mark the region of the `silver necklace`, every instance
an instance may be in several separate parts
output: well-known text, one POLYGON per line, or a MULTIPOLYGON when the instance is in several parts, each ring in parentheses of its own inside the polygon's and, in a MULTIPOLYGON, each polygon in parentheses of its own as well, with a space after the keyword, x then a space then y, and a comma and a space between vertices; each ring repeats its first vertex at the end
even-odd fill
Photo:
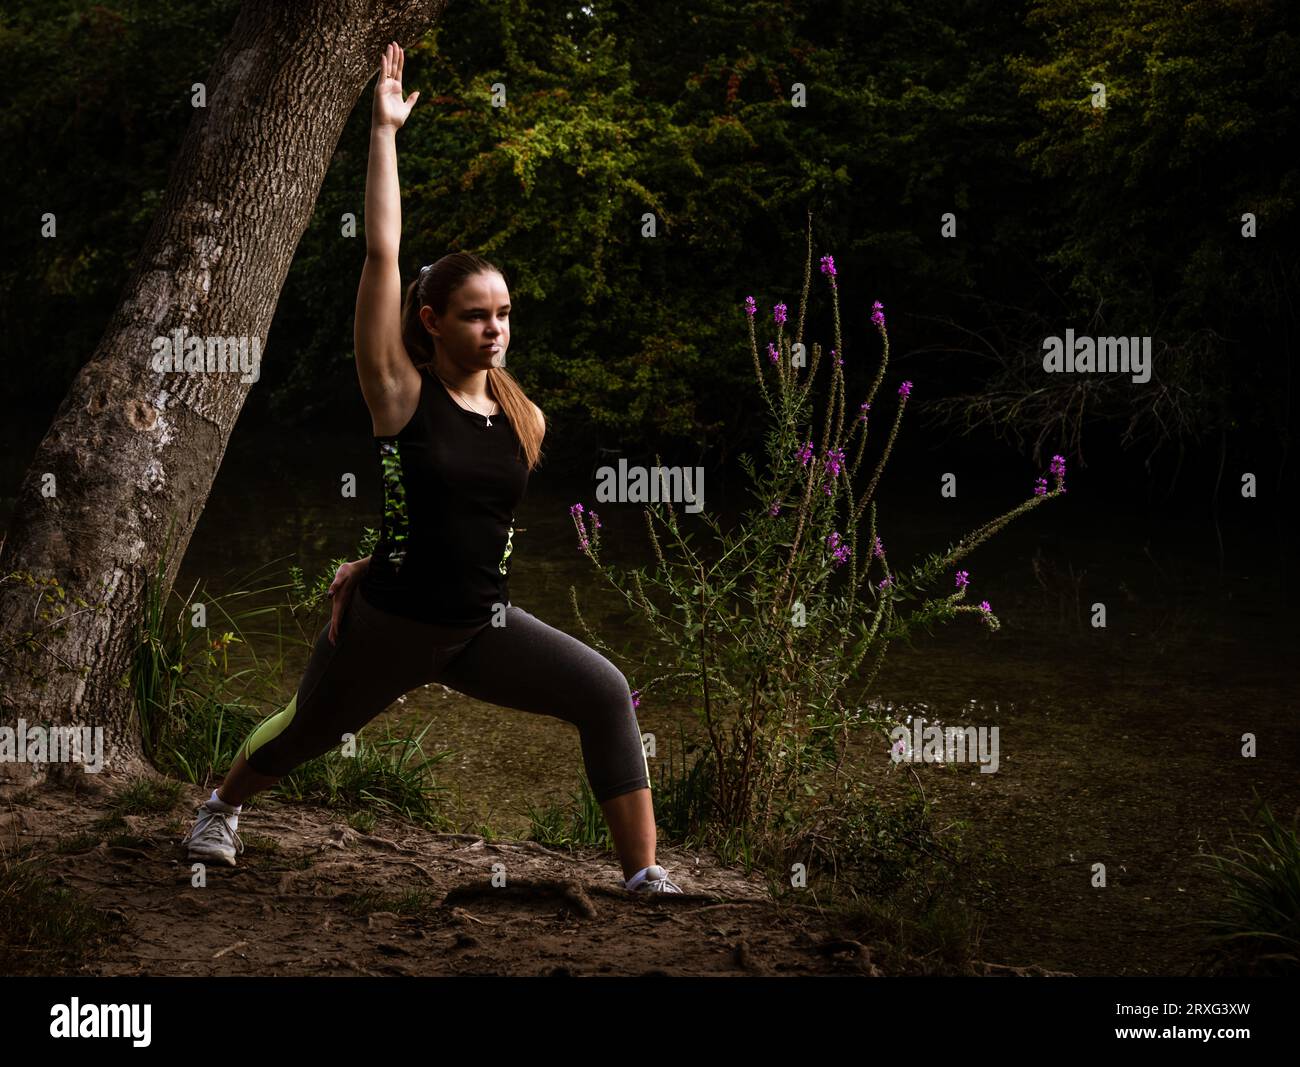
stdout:
MULTIPOLYGON (((484 415, 484 413, 475 408, 469 403, 467 398, 461 393, 448 385, 448 388, 452 388, 452 392, 457 396, 466 401, 466 403, 473 412, 484 416, 486 420, 485 427, 491 427, 490 415, 484 415)), ((494 401, 494 408, 497 406, 494 401)))

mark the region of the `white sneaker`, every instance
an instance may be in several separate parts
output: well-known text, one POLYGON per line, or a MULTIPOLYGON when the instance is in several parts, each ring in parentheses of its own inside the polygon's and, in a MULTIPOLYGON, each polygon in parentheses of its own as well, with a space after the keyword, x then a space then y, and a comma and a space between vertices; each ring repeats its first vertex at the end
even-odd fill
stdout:
POLYGON ((244 845, 236 830, 238 814, 233 812, 223 812, 208 807, 207 802, 202 802, 196 809, 198 817, 194 826, 180 844, 188 845, 188 859, 236 866, 236 854, 244 852, 244 845))
POLYGON ((652 865, 646 871, 644 879, 633 889, 628 891, 633 893, 654 892, 683 893, 682 889, 670 880, 665 869, 658 865, 652 865))

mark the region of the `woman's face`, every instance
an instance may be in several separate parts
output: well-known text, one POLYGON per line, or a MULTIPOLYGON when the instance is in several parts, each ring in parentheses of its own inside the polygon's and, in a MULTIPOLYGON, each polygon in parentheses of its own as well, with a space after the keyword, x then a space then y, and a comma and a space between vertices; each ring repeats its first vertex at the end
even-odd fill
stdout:
POLYGON ((510 338, 509 314, 510 310, 509 294, 503 278, 496 271, 470 275, 461 286, 450 296, 446 313, 440 316, 427 306, 421 309, 421 319, 437 340, 437 344, 445 356, 467 372, 471 372, 503 365, 510 338))

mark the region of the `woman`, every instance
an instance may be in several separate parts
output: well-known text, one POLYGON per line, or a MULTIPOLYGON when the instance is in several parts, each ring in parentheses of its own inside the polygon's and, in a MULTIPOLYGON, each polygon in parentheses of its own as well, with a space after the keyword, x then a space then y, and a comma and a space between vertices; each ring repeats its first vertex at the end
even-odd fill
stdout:
POLYGON ((509 296, 503 273, 479 255, 453 253, 422 269, 401 298, 398 262, 400 207, 395 140, 419 94, 402 99, 403 50, 394 43, 386 49, 374 97, 365 208, 367 253, 356 304, 355 343, 359 382, 371 414, 385 490, 381 534, 373 557, 340 567, 329 592, 335 604, 292 701, 249 734, 220 787, 198 808, 198 818, 186 841, 190 859, 236 864, 238 814, 244 801, 303 763, 342 743, 404 693, 434 680, 485 702, 565 719, 578 727, 588 779, 608 821, 629 891, 682 892, 655 862, 656 837, 646 760, 626 678, 606 657, 509 602, 508 583, 515 510, 538 459, 546 422, 503 365, 509 342, 509 296))

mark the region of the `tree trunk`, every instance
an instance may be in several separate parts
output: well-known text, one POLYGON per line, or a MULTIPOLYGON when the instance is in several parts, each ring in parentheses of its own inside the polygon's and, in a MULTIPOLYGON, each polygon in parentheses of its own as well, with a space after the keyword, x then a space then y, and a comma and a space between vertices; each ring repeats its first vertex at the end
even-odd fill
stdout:
MULTIPOLYGON (((74 725, 103 728, 104 770, 128 775, 146 770, 128 681, 134 631, 142 615, 142 582, 161 565, 170 521, 175 520, 162 591, 167 596, 251 384, 241 372, 180 373, 155 370, 155 337, 244 338, 252 348, 264 342, 281 288, 345 123, 360 94, 375 78, 385 43, 417 41, 439 18, 446 0, 315 0, 290 4, 248 0, 208 75, 206 107, 196 109, 171 175, 165 198, 102 338, 65 397, 21 485, 10 528, 0 548, 0 726, 74 725)), ((0 761, 0 787, 40 782, 47 774, 86 773, 73 765, 0 761)))

